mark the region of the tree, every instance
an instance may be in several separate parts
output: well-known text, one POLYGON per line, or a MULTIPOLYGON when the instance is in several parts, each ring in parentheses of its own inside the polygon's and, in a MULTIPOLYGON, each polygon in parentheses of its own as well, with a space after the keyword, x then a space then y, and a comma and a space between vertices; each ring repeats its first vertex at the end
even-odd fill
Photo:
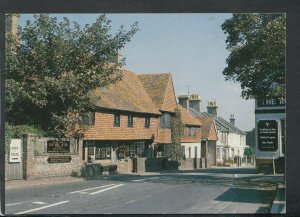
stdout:
POLYGON ((110 22, 105 15, 99 16, 93 24, 82 27, 76 22, 72 23, 66 18, 59 22, 56 17, 43 14, 34 16, 33 22, 28 20, 23 28, 19 27, 18 37, 10 35, 7 39, 10 46, 6 50, 6 60, 5 64, 6 76, 5 86, 6 90, 6 116, 9 123, 18 125, 23 124, 36 125, 56 136, 79 137, 85 128, 81 120, 81 115, 94 109, 94 103, 97 99, 92 93, 96 88, 115 83, 122 79, 121 68, 124 63, 124 59, 118 62, 113 62, 120 49, 124 47, 138 30, 137 22, 131 26, 129 30, 125 30, 122 25, 114 35, 110 34, 111 29, 110 22))
POLYGON ((225 21, 221 26, 223 31, 227 34, 226 44, 230 54, 226 60, 227 66, 223 71, 226 80, 232 80, 235 82, 240 82, 242 90, 241 96, 246 99, 253 98, 274 98, 285 97, 285 63, 286 31, 285 14, 233 14, 233 17, 225 21))
POLYGON ((248 147, 246 149, 245 147, 244 154, 244 155, 248 157, 248 158, 254 155, 255 153, 252 148, 248 147))

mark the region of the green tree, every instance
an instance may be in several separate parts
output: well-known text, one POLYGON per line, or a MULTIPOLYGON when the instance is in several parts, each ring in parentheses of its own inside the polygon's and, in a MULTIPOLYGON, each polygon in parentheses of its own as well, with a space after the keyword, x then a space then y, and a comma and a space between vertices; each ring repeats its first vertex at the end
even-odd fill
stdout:
POLYGON ((110 20, 104 15, 99 16, 94 23, 82 27, 77 23, 65 18, 59 22, 56 17, 43 14, 34 16, 33 22, 28 20, 23 28, 19 27, 18 36, 9 35, 7 39, 9 45, 6 50, 6 60, 5 64, 6 76, 5 86, 6 90, 6 117, 8 122, 15 125, 27 124, 41 126, 45 130, 57 136, 77 137, 81 135, 85 128, 81 120, 81 114, 94 110, 94 103, 97 98, 91 93, 98 87, 104 87, 110 84, 115 83, 122 79, 121 68, 124 64, 124 58, 120 61, 114 61, 120 49, 124 47, 138 30, 137 23, 133 24, 128 31, 122 25, 115 34, 111 34, 110 20))
POLYGON ((252 148, 248 147, 246 149, 245 147, 244 154, 245 156, 249 157, 253 156, 255 152, 254 152, 252 148))
POLYGON ((284 14, 233 14, 232 18, 226 20, 222 25, 222 29, 227 35, 226 44, 230 54, 226 61, 228 66, 223 71, 223 75, 225 76, 225 80, 232 80, 241 84, 242 91, 241 96, 246 99, 253 98, 262 98, 285 97, 285 60, 286 56, 285 52, 286 42, 286 19, 284 14))
POLYGON ((181 134, 180 136, 181 129, 183 126, 181 119, 181 113, 179 109, 175 109, 175 114, 171 118, 170 126, 171 130, 171 138, 172 144, 170 152, 172 161, 173 160, 181 160, 183 155, 181 147, 181 134))

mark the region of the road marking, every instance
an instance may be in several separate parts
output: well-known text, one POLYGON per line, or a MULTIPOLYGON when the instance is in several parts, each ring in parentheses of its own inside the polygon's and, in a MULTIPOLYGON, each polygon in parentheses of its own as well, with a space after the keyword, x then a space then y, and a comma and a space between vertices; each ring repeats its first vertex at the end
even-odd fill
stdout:
POLYGON ((278 200, 274 201, 273 203, 280 204, 286 204, 286 201, 276 201, 278 200))
POLYGON ((153 178, 148 178, 135 180, 131 180, 134 182, 138 182, 151 179, 156 179, 160 177, 151 177, 153 178))
POLYGON ((47 204, 47 203, 40 201, 35 201, 37 202, 33 202, 31 203, 42 205, 47 204))
POLYGON ((6 206, 11 206, 20 204, 32 202, 33 201, 24 201, 22 202, 15 203, 9 204, 4 205, 6 206))
POLYGON ((71 202, 69 201, 63 201, 61 202, 57 202, 59 203, 52 204, 45 206, 33 209, 28 210, 21 212, 15 214, 23 214, 32 212, 44 209, 55 206, 66 203, 71 202))
POLYGON ((67 193, 67 194, 80 193, 81 193, 85 191, 97 189, 106 187, 111 186, 116 184, 108 184, 110 185, 106 185, 92 188, 85 189, 77 191, 75 191, 67 193))
POLYGON ((124 185, 125 184, 121 184, 117 185, 107 188, 100 190, 89 194, 92 195, 97 194, 102 192, 110 190, 124 185))

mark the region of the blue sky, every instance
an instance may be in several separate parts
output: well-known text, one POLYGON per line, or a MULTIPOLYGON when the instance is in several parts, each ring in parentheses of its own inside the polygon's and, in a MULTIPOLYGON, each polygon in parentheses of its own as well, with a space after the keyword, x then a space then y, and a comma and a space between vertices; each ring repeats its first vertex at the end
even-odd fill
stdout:
MULTIPOLYGON (((240 97, 241 93, 240 85, 236 83, 225 81, 222 71, 226 66, 226 59, 229 54, 225 45, 226 36, 221 29, 221 25, 224 21, 232 16, 232 14, 210 14, 206 13, 198 14, 187 13, 173 14, 149 14, 106 14, 111 21, 113 31, 118 29, 121 24, 128 28, 132 24, 137 21, 140 29, 132 39, 121 52, 126 59, 126 64, 125 68, 132 70, 138 74, 147 73, 158 73, 171 72, 172 74, 176 95, 187 94, 189 85, 189 90, 190 94, 198 94, 202 97, 201 108, 202 111, 206 111, 207 101, 214 98, 218 104, 218 114, 228 121, 231 113, 236 116, 236 126, 245 131, 251 130, 254 126, 254 100, 245 100, 240 97)), ((72 20, 77 22, 82 25, 94 22, 98 14, 56 14, 52 16, 62 17, 65 16, 72 20)), ((20 26, 24 25, 26 19, 30 19, 33 17, 29 14, 20 16, 20 26)))

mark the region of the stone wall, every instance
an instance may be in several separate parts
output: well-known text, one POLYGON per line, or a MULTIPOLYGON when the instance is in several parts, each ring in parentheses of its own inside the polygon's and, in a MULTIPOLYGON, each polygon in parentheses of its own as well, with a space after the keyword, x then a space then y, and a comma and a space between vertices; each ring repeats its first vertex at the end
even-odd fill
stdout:
POLYGON ((80 175, 80 172, 83 165, 82 156, 82 140, 78 141, 75 148, 71 148, 72 153, 66 153, 62 154, 54 153, 45 153, 45 145, 47 142, 47 140, 53 140, 53 138, 47 138, 43 137, 41 138, 30 134, 23 135, 23 166, 24 176, 26 179, 30 179, 46 177, 57 176, 67 176, 76 174, 80 175), (63 156, 63 155, 71 157, 71 161, 67 163, 49 163, 48 160, 49 157, 63 156))
POLYGON ((34 178, 48 177, 55 176, 68 176, 75 172, 75 173, 79 173, 80 170, 82 166, 81 160, 79 156, 77 155, 67 155, 72 157, 71 162, 67 163, 48 163, 47 159, 51 156, 35 156, 34 161, 34 170, 33 172, 34 178))
POLYGON ((181 160, 180 163, 179 170, 193 170, 194 168, 194 158, 186 158, 185 160, 181 160))
POLYGON ((131 174, 132 172, 132 167, 133 169, 132 160, 130 158, 126 158, 126 159, 119 160, 117 163, 117 170, 118 174, 131 174))

